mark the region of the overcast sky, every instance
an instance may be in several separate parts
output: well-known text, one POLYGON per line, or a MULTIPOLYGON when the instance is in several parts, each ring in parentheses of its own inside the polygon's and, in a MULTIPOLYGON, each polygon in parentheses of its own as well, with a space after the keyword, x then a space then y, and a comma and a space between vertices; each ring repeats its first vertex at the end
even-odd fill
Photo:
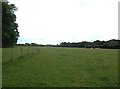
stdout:
POLYGON ((19 24, 19 28, 18 29, 20 33, 20 37, 18 41, 18 43, 28 43, 26 42, 32 43, 32 42, 40 44, 58 44, 62 42, 75 42, 88 41, 103 40, 118 39, 118 1, 120 0, 7 0, 11 3, 14 3, 18 9, 18 11, 16 11, 17 19, 17 23, 19 24))

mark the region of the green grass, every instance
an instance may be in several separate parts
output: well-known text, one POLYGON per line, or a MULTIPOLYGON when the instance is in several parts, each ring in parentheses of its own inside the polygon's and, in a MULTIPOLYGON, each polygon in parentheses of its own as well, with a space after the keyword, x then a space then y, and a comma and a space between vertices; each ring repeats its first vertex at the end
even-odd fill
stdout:
POLYGON ((2 51, 2 58, 3 58, 2 62, 3 64, 7 62, 10 62, 12 59, 12 61, 24 56, 27 55, 31 54, 36 52, 36 48, 38 47, 32 47, 24 46, 26 47, 22 46, 24 47, 17 46, 16 47, 10 48, 3 48, 2 51))
POLYGON ((70 48, 58 48, 42 47, 44 48, 40 48, 40 53, 33 54, 31 55, 27 55, 23 57, 9 63, 4 64, 3 67, 3 87, 116 87, 118 83, 118 51, 113 49, 90 49, 70 48))

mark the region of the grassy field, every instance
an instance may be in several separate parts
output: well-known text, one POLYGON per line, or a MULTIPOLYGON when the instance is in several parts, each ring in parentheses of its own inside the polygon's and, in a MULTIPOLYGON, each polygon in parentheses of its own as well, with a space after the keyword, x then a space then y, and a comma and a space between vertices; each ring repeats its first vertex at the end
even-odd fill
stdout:
MULTIPOLYGON (((28 55, 25 56, 11 62, 4 64, 3 65, 3 87, 113 87, 118 86, 118 50, 110 49, 95 49, 67 48, 59 48, 45 47, 41 47, 40 50, 40 52, 34 54, 28 55)), ((3 59, 6 54, 3 53, 3 59)))
POLYGON ((3 48, 2 51, 2 57, 3 55, 2 60, 3 58, 2 62, 4 65, 4 63, 12 61, 24 56, 33 54, 34 53, 38 53, 36 52, 41 51, 37 49, 39 48, 35 47, 30 46, 32 47, 24 46, 15 46, 17 47, 9 48, 3 48))

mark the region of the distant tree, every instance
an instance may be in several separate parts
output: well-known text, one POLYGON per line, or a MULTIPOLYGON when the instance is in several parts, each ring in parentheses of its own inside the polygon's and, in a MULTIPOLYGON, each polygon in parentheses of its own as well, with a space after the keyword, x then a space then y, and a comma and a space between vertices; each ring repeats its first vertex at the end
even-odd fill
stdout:
POLYGON ((34 43, 29 44, 32 46, 38 46, 38 44, 34 43))
POLYGON ((25 46, 25 44, 16 44, 16 46, 25 46))
POLYGON ((97 40, 93 42, 90 42, 84 41, 76 43, 74 42, 72 43, 68 42, 64 42, 60 43, 60 46, 63 47, 74 47, 87 48, 105 48, 116 49, 120 49, 120 40, 117 40, 113 39, 108 41, 103 41, 97 40))
POLYGON ((18 29, 16 28, 18 28, 18 24, 16 22, 16 15, 14 13, 17 9, 14 4, 10 4, 7 2, 2 2, 2 47, 10 47, 14 46, 17 42, 19 35, 18 29))
POLYGON ((107 41, 106 45, 107 43, 107 48, 115 49, 113 48, 117 49, 120 49, 120 40, 117 40, 114 39, 107 41))
POLYGON ((30 43, 25 43, 25 46, 30 46, 30 43))

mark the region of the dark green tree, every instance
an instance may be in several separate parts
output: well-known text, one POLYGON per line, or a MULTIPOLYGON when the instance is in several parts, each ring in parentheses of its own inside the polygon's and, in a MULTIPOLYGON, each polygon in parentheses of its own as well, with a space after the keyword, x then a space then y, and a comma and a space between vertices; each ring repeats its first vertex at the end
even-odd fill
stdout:
POLYGON ((9 4, 9 2, 2 2, 2 47, 13 47, 17 42, 19 35, 18 29, 16 28, 18 28, 18 24, 16 22, 16 16, 14 12, 17 10, 16 6, 13 4, 9 4))
POLYGON ((116 49, 120 49, 120 40, 112 39, 111 40, 105 41, 103 41, 97 40, 93 42, 89 42, 85 41, 75 43, 75 42, 72 43, 68 42, 64 42, 60 43, 60 45, 58 46, 63 47, 74 47, 87 48, 103 48, 116 49))

